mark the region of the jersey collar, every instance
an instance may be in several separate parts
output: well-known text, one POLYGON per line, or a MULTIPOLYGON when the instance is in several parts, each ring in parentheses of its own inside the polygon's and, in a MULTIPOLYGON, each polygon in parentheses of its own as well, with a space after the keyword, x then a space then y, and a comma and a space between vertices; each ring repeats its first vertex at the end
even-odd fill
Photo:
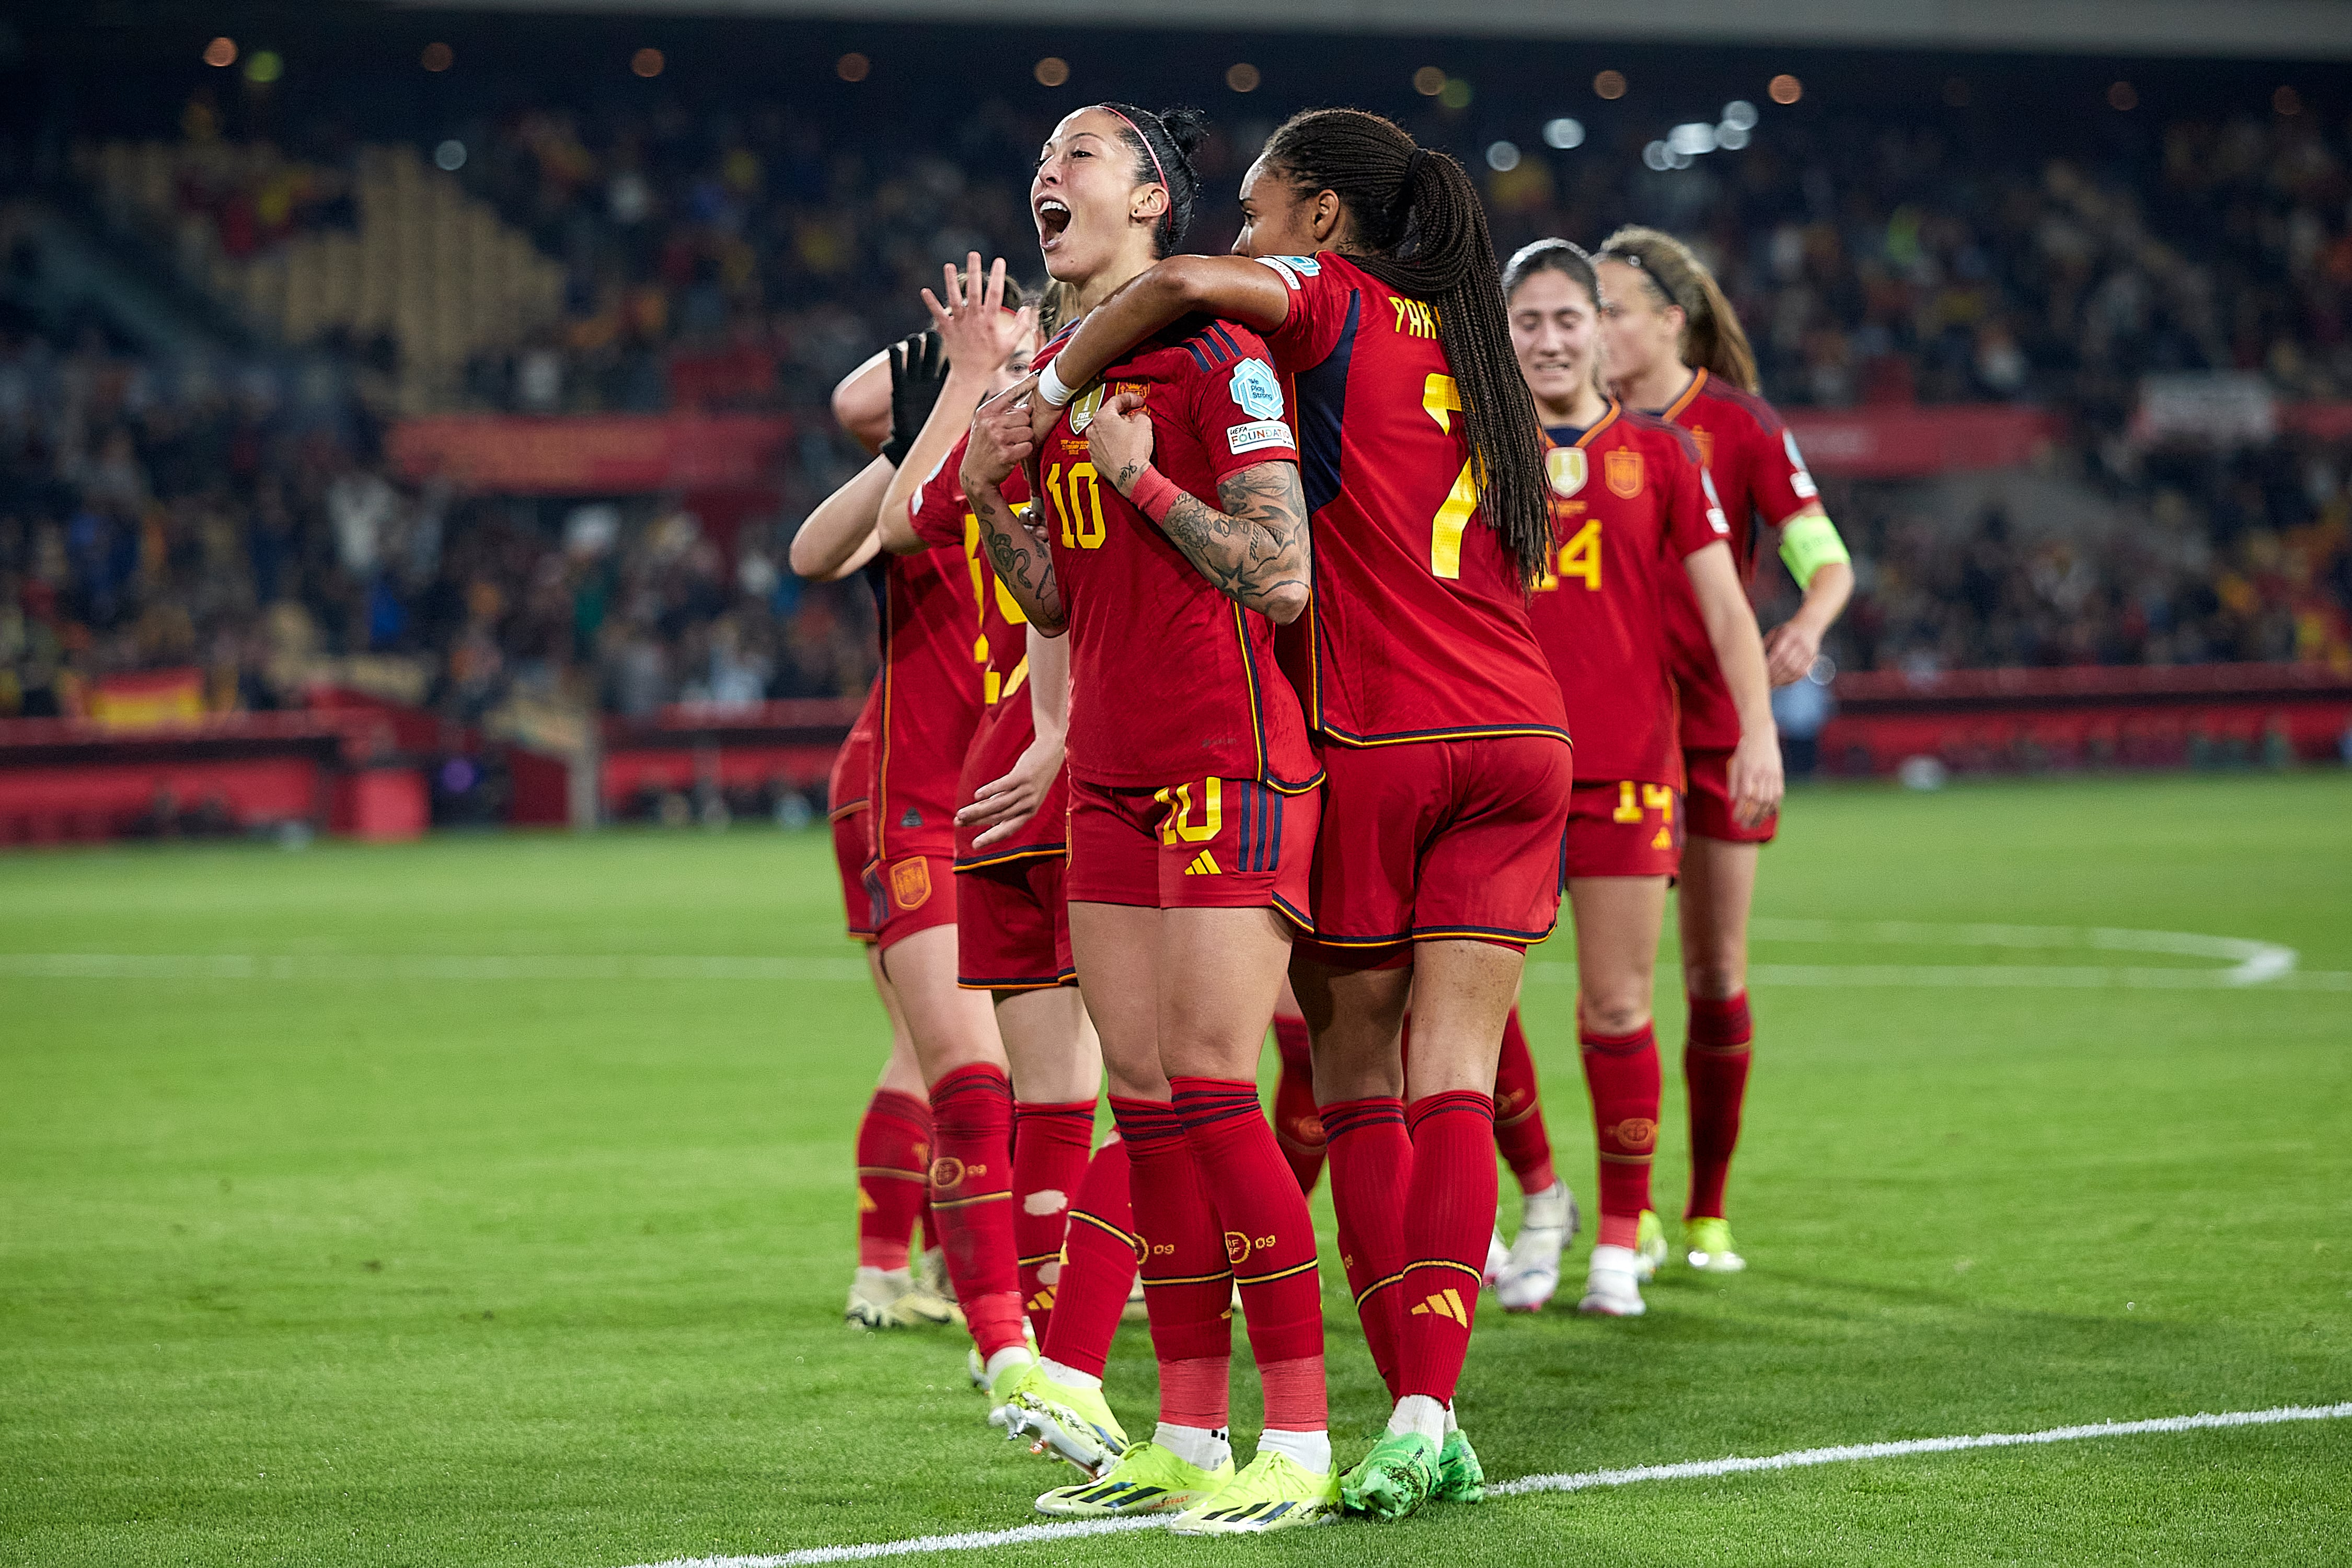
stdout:
POLYGON ((1693 370, 1690 381, 1678 395, 1664 408, 1660 411, 1660 416, 1670 421, 1675 420, 1699 394, 1709 377, 1709 373, 1704 366, 1693 370))

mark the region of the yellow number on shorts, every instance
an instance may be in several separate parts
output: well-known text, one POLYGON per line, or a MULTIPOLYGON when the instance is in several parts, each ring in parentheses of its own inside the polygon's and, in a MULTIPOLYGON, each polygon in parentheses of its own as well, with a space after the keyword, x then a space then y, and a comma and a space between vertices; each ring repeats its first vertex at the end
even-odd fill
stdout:
POLYGON ((1090 462, 1079 462, 1069 467, 1066 496, 1063 487, 1063 468, 1057 463, 1048 470, 1045 482, 1061 519, 1061 542, 1065 548, 1093 550, 1101 548, 1108 535, 1099 491, 1097 468, 1090 462), (1083 485, 1086 514, 1077 517, 1075 503, 1080 497, 1083 485))
POLYGON ((1654 784, 1643 784, 1641 790, 1643 807, 1661 812, 1664 821, 1671 823, 1674 812, 1675 792, 1671 787, 1654 784))
POLYGON ((1202 805, 1203 824, 1196 826, 1189 823, 1193 805, 1190 783, 1155 791, 1154 801, 1170 808, 1161 828, 1162 843, 1171 845, 1180 842, 1205 842, 1217 837, 1222 826, 1221 796, 1221 778, 1211 776, 1203 780, 1202 805))
POLYGON ((1612 821, 1621 824, 1633 824, 1641 822, 1643 814, 1642 805, 1636 802, 1636 784, 1631 781, 1620 781, 1618 803, 1612 813, 1612 821))
POLYGON ((1579 578, 1590 591, 1600 591, 1601 584, 1601 522, 1598 518, 1588 521, 1558 552, 1558 579, 1579 578))
MULTIPOLYGON (((1466 458, 1447 497, 1432 520, 1431 571, 1442 579, 1459 579, 1461 545, 1464 531, 1480 500, 1473 476, 1472 460, 1466 458)), ((1456 379, 1441 374, 1430 374, 1424 383, 1423 408, 1443 430, 1450 434, 1450 414, 1462 408, 1456 379)))

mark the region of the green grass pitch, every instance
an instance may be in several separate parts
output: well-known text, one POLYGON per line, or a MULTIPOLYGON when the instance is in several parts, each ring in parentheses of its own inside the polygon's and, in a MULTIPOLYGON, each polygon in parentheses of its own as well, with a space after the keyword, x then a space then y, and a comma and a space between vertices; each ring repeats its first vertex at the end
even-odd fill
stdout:
MULTIPOLYGON (((854 1251, 849 1136, 885 1043, 877 1008, 845 966, 828 844, 817 832, 440 838, 410 847, 142 847, 0 858, 0 1562, 30 1564, 541 1564, 595 1568, 1013 1526, 1065 1471, 1009 1447, 984 1426, 954 1338, 847 1332, 837 1317, 854 1251), (541 963, 560 955, 804 956, 814 979, 580 978, 541 963), (17 954, 257 955, 301 960, 280 978, 52 974, 17 954), (520 978, 439 973, 413 955, 515 955, 520 978)), ((1733 1279, 1663 1275, 1643 1321, 1483 1313, 1459 1406, 1496 1479, 1901 1438, 2352 1400, 2352 990, 2326 988, 2352 968, 2352 778, 2334 773, 1801 792, 1762 878, 1757 1066, 1731 1206, 1750 1271, 1733 1279), (2206 933, 2294 948, 2302 978, 2252 987, 2082 984, 2081 969, 2222 969, 2231 958, 2053 945, 1966 929, 1978 923, 2206 933), (1955 985, 1842 984, 1823 965, 1969 966, 1980 980, 1955 985)), ((1359 1523, 1232 1545, 1139 1534, 1044 1542, 929 1561, 1038 1563, 1222 1561, 1685 1563, 2343 1561, 2352 1557, 2352 1420, 1893 1459, 1436 1509, 1382 1538, 1359 1523)), ((1589 1197, 1592 1146, 1570 1029, 1566 938, 1538 951, 1526 1001, 1562 1169, 1589 1197)), ((1328 1255, 1325 1273, 1336 1443, 1351 1461, 1386 1408, 1328 1255)), ((1669 1078, 1659 1206, 1677 1213, 1683 1183, 1679 1002, 1671 982, 1659 997, 1669 1078)), ((1153 1378, 1143 1331, 1123 1330, 1109 1391, 1132 1429, 1148 1428, 1153 1378)), ((1256 1417, 1244 1350, 1236 1426, 1256 1417)))

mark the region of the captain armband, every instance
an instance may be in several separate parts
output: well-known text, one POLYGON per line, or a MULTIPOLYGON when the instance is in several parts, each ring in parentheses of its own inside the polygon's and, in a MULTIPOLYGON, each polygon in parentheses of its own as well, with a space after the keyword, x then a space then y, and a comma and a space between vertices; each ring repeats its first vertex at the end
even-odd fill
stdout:
POLYGON ((1826 564, 1850 563, 1851 557, 1834 524, 1825 515, 1809 512, 1790 520, 1783 528, 1779 553, 1800 588, 1809 588, 1813 576, 1826 564))

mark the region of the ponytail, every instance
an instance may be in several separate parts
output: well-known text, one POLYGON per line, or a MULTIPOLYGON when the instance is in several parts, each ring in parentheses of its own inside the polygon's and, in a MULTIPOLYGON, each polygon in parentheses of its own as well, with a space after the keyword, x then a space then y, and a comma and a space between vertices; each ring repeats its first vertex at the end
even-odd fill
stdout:
POLYGON ((1334 193, 1350 215, 1355 246, 1348 258, 1380 281, 1435 308, 1441 346, 1455 380, 1483 515, 1516 563, 1523 584, 1533 584, 1547 563, 1552 540, 1537 413, 1513 353, 1493 246, 1482 204, 1467 172, 1449 154, 1419 147, 1404 131, 1384 118, 1354 109, 1302 111, 1278 129, 1266 144, 1263 160, 1297 188, 1334 193))
POLYGON ((1630 225, 1615 231, 1603 245, 1598 258, 1623 262, 1642 274, 1661 303, 1680 308, 1685 316, 1681 356, 1686 364, 1704 369, 1749 393, 1759 391, 1754 352, 1736 313, 1715 278, 1681 240, 1654 228, 1630 225))

